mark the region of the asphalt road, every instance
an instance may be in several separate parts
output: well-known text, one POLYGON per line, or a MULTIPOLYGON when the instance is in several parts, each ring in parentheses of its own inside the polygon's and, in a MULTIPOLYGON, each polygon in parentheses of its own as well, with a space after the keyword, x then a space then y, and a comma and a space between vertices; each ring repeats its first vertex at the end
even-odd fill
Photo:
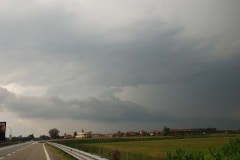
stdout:
POLYGON ((53 155, 52 151, 49 157, 49 153, 50 151, 46 148, 44 143, 31 142, 27 143, 15 145, 5 147, 1 147, 0 150, 0 160, 56 160, 58 159, 56 155, 53 155))

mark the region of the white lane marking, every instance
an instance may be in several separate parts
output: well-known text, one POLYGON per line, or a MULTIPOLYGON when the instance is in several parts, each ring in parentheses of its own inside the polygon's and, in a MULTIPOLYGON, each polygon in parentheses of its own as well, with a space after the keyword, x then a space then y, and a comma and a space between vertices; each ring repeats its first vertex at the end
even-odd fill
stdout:
POLYGON ((11 154, 7 154, 6 156, 11 156, 11 154))
POLYGON ((51 160, 49 156, 47 150, 46 152, 45 144, 43 144, 43 146, 46 157, 47 160, 51 160))
POLYGON ((31 143, 27 142, 25 143, 18 144, 12 145, 10 145, 5 147, 1 147, 0 150, 6 150, 10 148, 13 148, 19 146, 30 144, 31 143))
POLYGON ((0 157, 0 160, 6 158, 4 157, 0 157))

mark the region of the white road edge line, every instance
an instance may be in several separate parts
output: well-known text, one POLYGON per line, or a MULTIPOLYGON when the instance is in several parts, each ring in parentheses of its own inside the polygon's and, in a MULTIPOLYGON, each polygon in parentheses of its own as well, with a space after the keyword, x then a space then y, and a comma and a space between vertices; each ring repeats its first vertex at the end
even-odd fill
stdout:
POLYGON ((45 144, 43 144, 43 146, 46 157, 47 160, 51 160, 49 156, 47 150, 46 152, 45 144))

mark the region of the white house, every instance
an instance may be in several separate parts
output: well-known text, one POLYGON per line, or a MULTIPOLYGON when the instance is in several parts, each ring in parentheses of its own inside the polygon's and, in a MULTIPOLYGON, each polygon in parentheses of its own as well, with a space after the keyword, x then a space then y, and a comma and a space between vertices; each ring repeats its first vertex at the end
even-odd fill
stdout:
POLYGON ((84 130, 81 131, 83 132, 81 132, 76 135, 76 139, 80 139, 91 138, 91 132, 84 132, 84 130))

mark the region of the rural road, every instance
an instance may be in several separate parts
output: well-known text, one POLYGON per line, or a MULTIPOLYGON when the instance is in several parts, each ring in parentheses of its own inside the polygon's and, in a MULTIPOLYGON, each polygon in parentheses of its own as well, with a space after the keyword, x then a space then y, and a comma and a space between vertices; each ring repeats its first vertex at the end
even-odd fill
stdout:
POLYGON ((19 144, 0 148, 0 160, 59 160, 59 158, 51 151, 44 146, 47 146, 43 143, 33 142, 29 142, 27 143, 19 144))

